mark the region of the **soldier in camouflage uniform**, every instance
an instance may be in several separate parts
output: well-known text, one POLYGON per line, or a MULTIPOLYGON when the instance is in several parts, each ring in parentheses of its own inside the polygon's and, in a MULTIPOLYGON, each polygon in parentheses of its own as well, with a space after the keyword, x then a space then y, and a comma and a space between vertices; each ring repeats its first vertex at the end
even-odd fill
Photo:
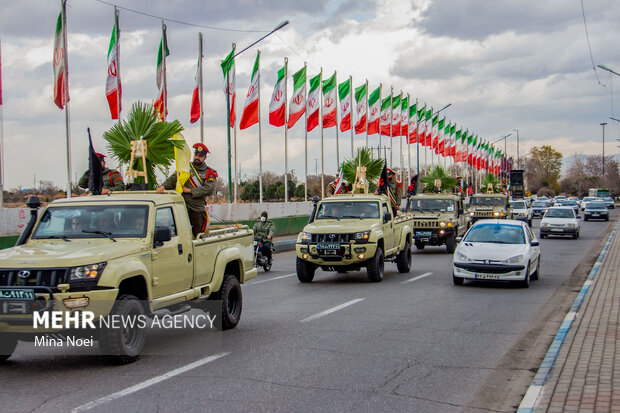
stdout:
POLYGON ((326 196, 332 196, 336 194, 344 194, 348 193, 348 189, 347 185, 345 181, 343 181, 341 186, 338 191, 336 193, 336 189, 341 178, 340 178, 338 173, 336 174, 336 178, 335 180, 330 182, 327 186, 326 192, 326 196))
POLYGON ((259 220, 256 221, 253 227, 254 234, 255 238, 260 239, 263 243, 263 253, 268 259, 271 264, 272 253, 271 249, 272 245, 272 239, 275 233, 275 226, 273 222, 268 219, 268 215, 267 211, 263 211, 259 220))
POLYGON ((402 201, 403 193, 403 184, 396 179, 396 174, 393 170, 388 168, 387 170, 388 184, 389 188, 387 194, 390 199, 394 215, 395 217, 400 206, 402 201))
MULTIPOLYGON (((125 190, 125 186, 120 172, 106 168, 105 154, 96 153, 96 155, 100 161, 102 169, 103 185, 101 194, 104 195, 109 193, 112 191, 121 191, 125 190)), ((87 169, 78 182, 78 186, 85 189, 88 189, 88 182, 89 172, 87 169)))
MULTIPOLYGON (((204 231, 207 220, 206 207, 206 197, 214 193, 218 176, 215 170, 207 166, 206 159, 209 150, 203 143, 198 143, 192 146, 195 149, 193 162, 190 165, 190 177, 183 186, 183 191, 182 195, 185 201, 194 237, 198 234, 204 231)), ((156 191, 161 194, 166 190, 173 190, 176 188, 177 178, 176 174, 172 174, 156 191)))

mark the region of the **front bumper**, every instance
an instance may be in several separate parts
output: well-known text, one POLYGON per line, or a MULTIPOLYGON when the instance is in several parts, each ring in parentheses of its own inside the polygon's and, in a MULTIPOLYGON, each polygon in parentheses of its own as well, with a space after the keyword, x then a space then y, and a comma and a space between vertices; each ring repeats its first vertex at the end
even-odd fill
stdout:
POLYGON ((579 232, 579 228, 558 227, 544 228, 540 227, 540 234, 551 235, 571 235, 575 234, 579 232))
POLYGON ((513 219, 516 220, 518 220, 526 222, 528 221, 528 219, 527 215, 513 215, 513 219))
POLYGON ((584 218, 593 219, 608 219, 609 215, 607 212, 601 213, 585 213, 584 211, 584 218))
POLYGON ((453 265, 453 272, 456 277, 460 277, 466 279, 476 280, 505 281, 519 281, 524 279, 525 273, 525 265, 486 264, 476 263, 454 262, 453 265))
POLYGON ((298 243, 296 246, 297 257, 303 260, 323 267, 356 265, 369 260, 374 256, 378 245, 375 243, 357 244, 353 243, 341 243, 339 249, 325 250, 319 249, 317 243, 302 244, 298 243))
POLYGON ((455 232, 455 227, 445 227, 443 228, 435 228, 431 229, 423 228, 414 228, 413 232, 415 241, 427 245, 436 245, 436 246, 445 244, 447 237, 455 232))

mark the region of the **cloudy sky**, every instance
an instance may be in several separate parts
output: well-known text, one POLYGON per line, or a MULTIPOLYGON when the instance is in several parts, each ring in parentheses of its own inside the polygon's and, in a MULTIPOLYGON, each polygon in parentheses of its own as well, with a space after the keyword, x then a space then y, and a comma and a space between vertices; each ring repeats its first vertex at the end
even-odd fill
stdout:
MULTIPOLYGON (((324 78, 337 71, 339 82, 352 75, 355 87, 368 79, 371 90, 381 83, 384 91, 392 86, 437 109, 449 103, 453 104, 443 112, 448 119, 490 141, 509 133, 508 152, 516 155, 516 128, 519 132, 521 156, 533 145, 550 144, 565 155, 601 153, 601 122, 606 122, 606 154, 620 153, 615 139, 620 138, 620 124, 608 118, 618 117, 620 79, 592 66, 580 0, 336 0, 332 1, 246 0, 210 1, 184 0, 69 0, 67 4, 71 134, 72 177, 79 177, 87 166, 87 126, 92 129, 96 150, 106 152, 106 143, 100 136, 113 125, 105 97, 106 55, 113 23, 113 4, 120 6, 121 70, 124 114, 135 101, 153 102, 158 91, 155 81, 156 54, 161 35, 161 17, 166 19, 169 47, 168 69, 169 119, 178 119, 185 128, 184 135, 191 145, 200 140, 199 126, 189 124, 189 110, 198 50, 198 32, 204 34, 205 142, 212 152, 207 161, 226 179, 226 153, 225 100, 219 63, 235 42, 239 51, 286 19, 291 24, 237 58, 238 113, 240 117, 257 48, 261 50, 261 99, 264 170, 284 173, 284 130, 267 125, 269 101, 278 70, 288 56, 290 75, 307 63, 309 78, 323 69, 324 78)), ((0 12, 5 188, 31 187, 34 179, 66 185, 65 114, 53 104, 52 48, 55 25, 61 1, 41 0, 4 1, 0 12)), ((620 4, 617 0, 583 0, 594 66, 602 64, 620 72, 619 34, 620 4)), ((238 160, 242 176, 254 176, 258 170, 258 130, 257 126, 238 132, 238 160)), ((289 131, 289 166, 301 180, 304 175, 304 128, 300 123, 289 131)), ((309 133, 309 174, 321 169, 320 133, 318 128, 309 133)), ((325 173, 336 172, 336 136, 333 128, 325 130, 325 173)), ((350 133, 340 135, 340 156, 350 156, 350 133)), ((356 146, 365 144, 366 135, 356 135, 356 146)), ((370 145, 378 145, 378 136, 370 136, 370 145)))

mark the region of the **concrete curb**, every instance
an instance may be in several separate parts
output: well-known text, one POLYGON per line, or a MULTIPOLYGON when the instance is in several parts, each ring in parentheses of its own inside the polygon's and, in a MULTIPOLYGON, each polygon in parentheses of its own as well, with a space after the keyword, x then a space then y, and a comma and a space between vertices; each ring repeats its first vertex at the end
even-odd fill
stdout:
POLYGON ((535 406, 557 358, 559 351, 570 328, 583 301, 600 270, 601 265, 608 250, 620 225, 620 217, 616 223, 604 246, 574 302, 557 332, 536 374, 522 400, 518 408, 517 413, 533 413, 535 406))
POLYGON ((296 239, 289 239, 291 240, 286 240, 274 241, 273 246, 275 249, 275 253, 281 252, 295 250, 296 239))

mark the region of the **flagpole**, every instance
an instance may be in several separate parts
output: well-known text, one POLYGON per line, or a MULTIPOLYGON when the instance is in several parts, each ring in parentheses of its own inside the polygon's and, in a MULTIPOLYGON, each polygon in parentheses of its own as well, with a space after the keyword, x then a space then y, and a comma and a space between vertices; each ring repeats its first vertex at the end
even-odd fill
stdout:
POLYGON ((352 111, 353 105, 353 89, 352 76, 349 76, 350 94, 350 119, 351 141, 351 156, 353 159, 354 155, 354 133, 353 110, 352 111))
MULTIPOLYGON (((234 202, 232 203, 237 203, 238 193, 238 172, 237 149, 237 124, 235 119, 233 126, 233 148, 234 170, 234 182, 233 186, 234 190, 234 202)), ((236 92, 233 99, 232 107, 235 107, 236 92)), ((236 83, 236 75, 237 74, 233 73, 233 83, 236 83)), ((232 48, 235 49, 236 47, 236 43, 232 43, 232 48)))
POLYGON ((227 67, 226 76, 226 89, 225 87, 227 109, 226 112, 227 144, 227 153, 228 191, 228 204, 232 203, 232 195, 233 197, 231 182, 232 184, 231 165, 231 145, 230 122, 230 95, 229 90, 230 86, 229 71, 227 67))
POLYGON ((200 142, 204 144, 204 122, 203 117, 204 119, 203 102, 203 68, 202 64, 203 56, 203 36, 201 32, 199 32, 199 65, 199 94, 198 99, 199 97, 200 113, 200 142))
POLYGON ((320 117, 319 124, 321 131, 321 172, 322 170, 321 177, 321 199, 323 199, 325 195, 324 174, 324 140, 323 117, 323 85, 322 74, 323 70, 321 66, 319 85, 320 89, 320 117))
MULTIPOLYGON (((409 138, 409 127, 408 129, 409 121, 409 112, 407 114, 407 134, 406 134, 408 153, 408 183, 412 182, 411 181, 411 154, 409 138)), ((407 106, 406 110, 409 111, 410 97, 410 95, 408 92, 407 101, 407 106)), ((416 109, 417 111, 417 107, 416 105, 416 109)), ((402 131, 402 126, 401 129, 402 131)))
POLYGON ((389 123, 390 129, 389 138, 390 158, 390 168, 394 167, 393 166, 392 142, 392 135, 393 115, 393 86, 391 87, 390 106, 390 125, 389 123))
POLYGON ((366 110, 366 144, 365 146, 367 150, 368 148, 368 123, 369 119, 368 106, 368 101, 370 90, 369 92, 368 83, 368 79, 366 79, 366 98, 365 96, 366 102, 365 106, 366 110))
MULTIPOLYGON (((418 99, 416 99, 416 151, 416 155, 417 173, 416 186, 415 190, 417 195, 419 185, 418 184, 418 183, 420 179, 420 156, 419 158, 420 141, 419 130, 420 118, 418 115, 418 111, 417 107, 418 99)), ((424 108, 426 111, 426 104, 425 102, 424 108)))
POLYGON ((117 91, 116 95, 117 105, 117 114, 119 126, 121 123, 121 98, 120 75, 120 37, 119 16, 119 12, 116 6, 114 7, 115 17, 115 33, 116 65, 116 87, 117 91))
MULTIPOLYGON (((4 156, 3 143, 4 139, 3 126, 3 115, 2 92, 0 88, 0 208, 4 207, 3 206, 3 199, 4 177, 4 156)), ((2 82, 1 71, 1 34, 0 37, 0 86, 2 82)))
MULTIPOLYGON (((285 122, 284 126, 285 138, 285 162, 284 185, 284 190, 285 192, 284 197, 285 203, 288 202, 288 117, 287 112, 285 107, 285 122)), ((284 76, 285 94, 284 99, 285 105, 288 100, 287 89, 287 69, 288 59, 289 58, 285 57, 285 72, 284 76)))
POLYGON ((263 172, 262 167, 262 132, 261 121, 260 98, 260 49, 256 52, 258 53, 257 57, 258 61, 258 70, 257 74, 258 78, 258 117, 259 123, 258 121, 259 155, 259 203, 263 204, 263 187, 262 176, 263 172))
POLYGON ((167 40, 165 36, 166 28, 165 24, 163 19, 162 21, 162 43, 161 41, 162 49, 162 56, 163 78, 163 109, 162 118, 165 123, 167 111, 167 89, 166 66, 166 54, 165 52, 167 40))
MULTIPOLYGON (((425 169, 428 168, 427 158, 428 148, 425 143, 425 145, 424 152, 425 158, 424 162, 425 166, 425 169)), ((427 121, 425 118, 424 123, 425 121, 425 141, 426 143, 426 135, 428 135, 428 129, 427 131, 428 124, 427 126, 427 121)), ((432 122, 432 113, 433 109, 431 106, 431 124, 432 122)), ((431 139, 432 137, 432 124, 431 126, 431 139)), ((426 119, 426 114, 425 117, 426 119)), ((432 145, 432 140, 431 143, 432 145)))
POLYGON ((72 194, 71 169, 71 147, 70 124, 69 99, 68 93, 69 83, 68 57, 67 42, 66 4, 66 0, 62 0, 63 37, 64 59, 66 79, 63 90, 65 105, 66 138, 67 160, 67 198, 71 198, 72 194))
POLYGON ((401 110, 399 128, 400 130, 396 133, 399 133, 400 141, 400 152, 399 157, 400 163, 401 181, 405 180, 404 179, 404 166, 403 151, 402 130, 402 90, 400 91, 401 99, 401 110))
MULTIPOLYGON (((304 201, 307 202, 308 190, 307 185, 308 187, 308 141, 307 118, 308 113, 307 106, 307 90, 305 82, 304 84, 304 91, 305 95, 304 100, 306 107, 304 111, 305 117, 305 129, 304 127, 305 133, 305 176, 304 201)), ((307 62, 304 62, 304 71, 307 78, 307 62)))
MULTIPOLYGON (((339 171, 340 165, 339 144, 339 132, 338 111, 339 113, 338 107, 338 103, 336 106, 336 139, 336 146, 337 164, 336 171, 339 171)), ((336 101, 337 103, 339 98, 338 87, 337 76, 337 72, 336 70, 334 74, 336 93, 336 101)))
POLYGON ((381 153, 382 137, 381 132, 382 102, 382 83, 380 83, 379 90, 379 120, 378 135, 379 139, 378 152, 378 158, 381 158, 381 153))

